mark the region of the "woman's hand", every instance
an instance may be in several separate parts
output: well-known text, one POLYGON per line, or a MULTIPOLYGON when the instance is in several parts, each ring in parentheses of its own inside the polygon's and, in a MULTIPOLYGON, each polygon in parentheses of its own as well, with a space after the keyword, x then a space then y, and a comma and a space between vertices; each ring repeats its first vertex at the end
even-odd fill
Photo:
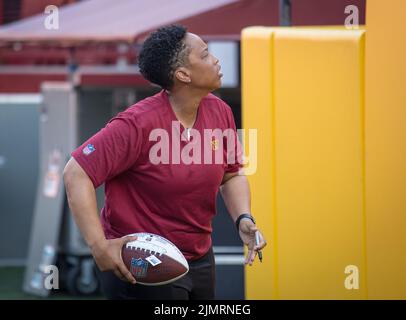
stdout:
POLYGON ((124 263, 121 256, 121 251, 123 246, 129 242, 134 241, 138 238, 134 236, 128 236, 120 238, 109 240, 105 240, 99 243, 91 248, 93 256, 95 260, 97 265, 102 272, 107 271, 113 271, 116 276, 122 280, 135 284, 136 280, 127 268, 124 263))
POLYGON ((244 264, 248 264, 251 266, 254 261, 258 251, 266 246, 266 242, 264 238, 260 232, 255 224, 249 219, 241 219, 239 227, 239 234, 243 242, 248 248, 248 253, 245 259, 244 264), (256 233, 258 233, 259 243, 257 246, 256 242, 256 233))

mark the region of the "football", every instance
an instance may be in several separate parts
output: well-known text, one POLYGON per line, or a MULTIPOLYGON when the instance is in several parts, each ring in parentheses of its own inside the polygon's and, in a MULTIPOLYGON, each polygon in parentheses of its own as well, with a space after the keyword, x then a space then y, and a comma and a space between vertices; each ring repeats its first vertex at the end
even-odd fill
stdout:
POLYGON ((149 233, 134 233, 127 236, 137 236, 137 240, 130 242, 123 246, 121 253, 123 262, 139 284, 155 286, 167 284, 176 280, 184 276, 189 270, 188 262, 180 251, 172 242, 161 236, 149 233))

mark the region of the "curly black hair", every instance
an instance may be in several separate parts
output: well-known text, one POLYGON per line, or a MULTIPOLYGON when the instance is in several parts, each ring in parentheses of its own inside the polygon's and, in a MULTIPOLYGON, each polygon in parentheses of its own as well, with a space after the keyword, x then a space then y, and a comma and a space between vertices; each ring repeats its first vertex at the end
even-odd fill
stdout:
POLYGON ((179 67, 186 64, 189 50, 184 40, 187 32, 186 27, 179 25, 169 25, 171 26, 162 27, 150 34, 144 43, 139 56, 139 66, 141 74, 149 81, 158 85, 165 89, 171 89, 174 83, 173 79, 174 71, 179 67))

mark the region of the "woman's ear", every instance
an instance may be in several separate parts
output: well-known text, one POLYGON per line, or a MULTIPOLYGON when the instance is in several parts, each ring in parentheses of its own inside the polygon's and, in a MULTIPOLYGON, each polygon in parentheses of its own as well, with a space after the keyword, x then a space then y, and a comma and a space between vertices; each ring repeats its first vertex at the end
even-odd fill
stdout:
POLYGON ((188 69, 183 67, 179 67, 175 72, 175 78, 179 81, 186 84, 190 83, 191 81, 190 73, 188 69))

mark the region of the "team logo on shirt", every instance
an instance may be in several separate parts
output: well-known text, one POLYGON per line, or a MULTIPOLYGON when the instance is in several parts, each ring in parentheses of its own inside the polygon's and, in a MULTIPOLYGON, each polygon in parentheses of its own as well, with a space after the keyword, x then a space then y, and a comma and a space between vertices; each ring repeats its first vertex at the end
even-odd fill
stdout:
POLYGON ((147 275, 148 263, 141 258, 132 258, 131 263, 131 273, 137 278, 145 278, 147 275))
POLYGON ((84 147, 82 151, 83 151, 83 154, 88 155, 95 151, 95 147, 91 144, 89 144, 85 147, 84 147))
POLYGON ((213 152, 214 151, 218 150, 219 146, 219 140, 215 139, 214 138, 211 142, 213 152))

